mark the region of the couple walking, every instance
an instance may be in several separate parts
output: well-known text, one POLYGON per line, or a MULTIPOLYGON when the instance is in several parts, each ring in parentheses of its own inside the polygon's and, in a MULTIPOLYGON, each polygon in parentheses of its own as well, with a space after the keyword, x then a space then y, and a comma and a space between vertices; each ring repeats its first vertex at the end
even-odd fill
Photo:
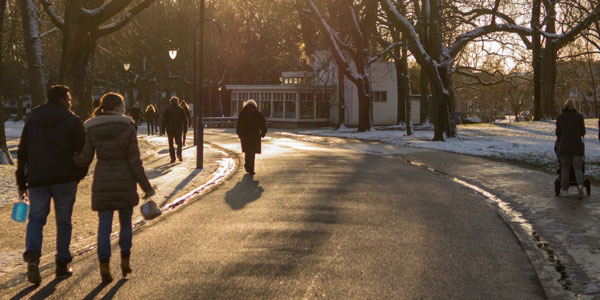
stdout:
POLYGON ((131 272, 129 261, 132 244, 132 216, 133 208, 139 201, 136 184, 140 185, 145 193, 145 198, 155 194, 145 174, 139 151, 135 126, 132 119, 123 115, 125 110, 123 97, 116 93, 108 93, 102 96, 100 104, 93 113, 93 117, 83 124, 79 118, 70 111, 71 101, 68 87, 58 85, 50 88, 47 103, 33 110, 23 130, 18 151, 18 165, 16 173, 19 197, 29 197, 30 208, 26 233, 26 250, 22 256, 27 263, 27 280, 38 285, 41 281, 38 264, 42 253, 41 249, 43 228, 50 210, 50 200, 54 199, 57 230, 55 268, 56 278, 66 278, 72 275, 72 270, 68 265, 72 260, 70 246, 72 227, 71 220, 78 182, 84 178, 95 154, 98 160, 95 168, 91 197, 93 210, 98 211, 99 221, 97 254, 99 259, 101 277, 103 282, 112 282, 109 265, 111 254, 110 239, 114 210, 119 212, 120 231, 119 242, 121 253, 121 269, 124 277, 131 272))

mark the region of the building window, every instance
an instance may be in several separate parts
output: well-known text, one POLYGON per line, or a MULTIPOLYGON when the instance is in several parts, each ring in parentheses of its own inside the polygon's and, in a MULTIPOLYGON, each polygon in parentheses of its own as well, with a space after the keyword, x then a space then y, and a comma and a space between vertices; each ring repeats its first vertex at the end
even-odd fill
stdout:
POLYGON ((373 102, 387 102, 387 92, 385 91, 374 91, 373 94, 373 102))
POLYGON ((257 101, 261 100, 259 98, 259 93, 251 93, 250 95, 250 99, 252 99, 256 101, 257 101))
POLYGON ((271 99, 271 93, 262 93, 261 96, 261 100, 266 101, 270 101, 271 99))
POLYGON ((274 96, 274 100, 278 101, 282 101, 283 99, 283 93, 274 93, 273 96, 274 96))
POLYGON ((317 102, 317 118, 329 118, 330 114, 330 103, 328 102, 317 102))
POLYGON ((272 118, 283 118, 284 116, 284 102, 280 101, 273 101, 273 105, 272 118))
POLYGON ((263 112, 264 117, 268 118, 271 117, 271 102, 269 101, 262 101, 260 105, 261 109, 262 114, 263 112))
POLYGON ((295 101, 296 99, 296 93, 285 93, 285 100, 288 101, 295 101))
POLYGON ((296 102, 294 101, 286 101, 285 104, 285 118, 288 119, 296 119, 296 102))
POLYGON ((237 100, 239 96, 237 92, 233 92, 232 95, 232 100, 237 100))
POLYGON ((315 102, 313 101, 300 101, 300 119, 313 119, 314 117, 315 112, 314 110, 315 106, 315 102))

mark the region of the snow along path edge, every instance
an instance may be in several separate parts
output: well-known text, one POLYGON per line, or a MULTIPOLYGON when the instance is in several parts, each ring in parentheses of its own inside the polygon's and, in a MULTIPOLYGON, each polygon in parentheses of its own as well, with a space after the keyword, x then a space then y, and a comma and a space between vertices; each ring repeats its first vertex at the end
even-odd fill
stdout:
MULTIPOLYGON (((134 234, 147 225, 153 224, 162 219, 165 215, 169 215, 177 209, 185 207, 201 198, 205 195, 211 192, 231 177, 239 164, 238 157, 234 152, 211 143, 205 141, 205 147, 209 147, 219 152, 223 153, 225 157, 218 161, 219 167, 212 175, 210 179, 199 187, 167 204, 161 208, 162 215, 152 220, 144 220, 141 216, 132 222, 133 235, 134 234)), ((4 283, 0 285, 0 290, 5 290, 16 286, 26 281, 26 273, 22 273, 8 280, 4 283)), ((93 243, 72 252, 73 260, 96 249, 97 243, 93 243)), ((51 262, 39 267, 40 273, 55 267, 55 263, 51 262)), ((111 242, 119 237, 119 232, 113 232, 110 237, 111 242)))
POLYGON ((584 299, 589 298, 582 295, 575 295, 570 289, 571 281, 556 252, 552 249, 550 244, 546 241, 533 229, 533 225, 522 217, 521 213, 513 209, 510 204, 492 193, 476 185, 451 175, 438 170, 421 162, 414 160, 406 159, 406 162, 414 166, 423 168, 431 172, 445 177, 452 181, 485 197, 486 202, 492 206, 505 223, 512 231, 531 263, 538 277, 540 283, 547 297, 552 300, 567 299, 584 299))

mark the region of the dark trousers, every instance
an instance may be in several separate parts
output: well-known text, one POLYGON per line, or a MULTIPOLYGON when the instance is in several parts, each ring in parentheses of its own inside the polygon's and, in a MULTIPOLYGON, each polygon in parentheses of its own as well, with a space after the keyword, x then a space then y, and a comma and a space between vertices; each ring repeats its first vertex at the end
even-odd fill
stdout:
POLYGON ((245 162, 244 167, 247 173, 254 173, 255 163, 255 154, 257 153, 251 152, 245 152, 245 162))
POLYGON ((148 133, 148 135, 154 135, 156 131, 155 132, 155 128, 154 121, 152 120, 147 120, 148 128, 147 127, 148 133))
POLYGON ((188 129, 186 128, 185 128, 182 135, 182 145, 186 146, 185 145, 185 143, 188 129))
POLYGON ((181 159, 182 157, 182 133, 177 134, 167 133, 168 139, 169 151, 171 159, 171 160, 175 160, 176 156, 175 157, 175 153, 174 142, 177 146, 177 157, 181 159))

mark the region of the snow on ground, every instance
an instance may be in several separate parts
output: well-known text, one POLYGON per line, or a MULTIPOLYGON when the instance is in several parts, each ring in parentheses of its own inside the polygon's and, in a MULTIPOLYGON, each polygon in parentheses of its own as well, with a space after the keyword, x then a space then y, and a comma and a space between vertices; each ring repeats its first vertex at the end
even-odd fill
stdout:
MULTIPOLYGON (((355 129, 347 128, 336 130, 330 128, 302 131, 298 134, 351 138, 363 140, 376 141, 392 144, 430 149, 519 161, 544 167, 549 171, 554 171, 556 159, 554 151, 555 135, 555 121, 540 121, 538 122, 521 122, 489 124, 458 125, 459 138, 449 138, 444 142, 432 142, 433 132, 429 127, 417 127, 412 136, 406 136, 406 131, 396 126, 379 127, 374 131, 359 133, 355 129)), ((600 143, 598 139, 598 119, 586 119, 585 124, 587 133, 584 140, 586 147, 586 175, 591 175, 600 179, 600 143)))
POLYGON ((24 125, 24 121, 9 121, 5 122, 5 131, 7 140, 11 139, 20 138, 24 125))

